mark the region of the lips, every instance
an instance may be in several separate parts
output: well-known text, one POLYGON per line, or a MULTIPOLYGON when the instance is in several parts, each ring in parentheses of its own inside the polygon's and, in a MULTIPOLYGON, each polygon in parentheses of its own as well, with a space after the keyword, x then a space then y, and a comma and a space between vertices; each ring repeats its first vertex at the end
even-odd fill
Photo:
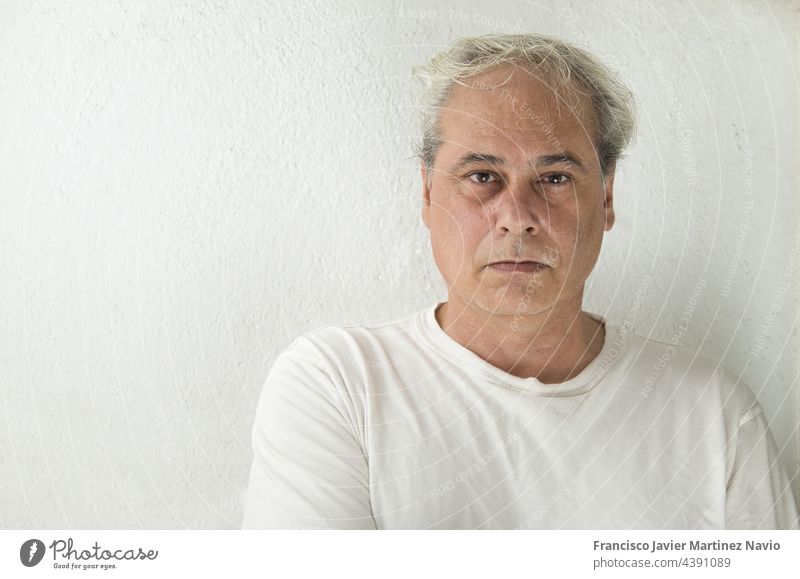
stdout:
POLYGON ((497 271, 516 272, 529 272, 527 273, 538 271, 548 266, 542 263, 534 261, 503 261, 499 262, 495 262, 488 265, 489 268, 497 271))
POLYGON ((508 260, 504 261, 493 262, 489 265, 502 264, 533 264, 546 265, 542 263, 535 260, 508 260))
POLYGON ((490 266, 494 265, 505 264, 523 264, 532 265, 547 266, 548 264, 534 260, 502 260, 498 261, 489 263, 490 266))

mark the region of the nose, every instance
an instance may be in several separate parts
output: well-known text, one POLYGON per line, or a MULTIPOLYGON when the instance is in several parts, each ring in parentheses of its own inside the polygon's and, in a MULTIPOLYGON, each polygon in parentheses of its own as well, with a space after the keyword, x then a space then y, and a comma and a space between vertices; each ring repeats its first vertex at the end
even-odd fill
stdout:
POLYGON ((546 200, 543 200, 529 184, 520 182, 521 183, 509 183, 497 198, 497 203, 494 210, 495 227, 503 234, 519 235, 528 234, 536 235, 541 228, 541 221, 548 211, 546 200))

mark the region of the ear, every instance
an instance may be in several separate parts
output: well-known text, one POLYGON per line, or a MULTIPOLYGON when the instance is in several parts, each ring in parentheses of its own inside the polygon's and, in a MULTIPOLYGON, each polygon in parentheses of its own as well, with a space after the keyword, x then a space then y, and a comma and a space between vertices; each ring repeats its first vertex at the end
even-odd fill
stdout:
POLYGON ((429 222, 430 200, 430 188, 428 184, 428 178, 426 168, 424 163, 421 163, 421 173, 423 194, 422 215, 422 219, 426 227, 430 228, 429 222))
POLYGON ((612 165, 607 172, 603 180, 604 194, 605 231, 609 231, 613 227, 615 220, 615 216, 613 206, 613 188, 615 173, 615 165, 612 165))

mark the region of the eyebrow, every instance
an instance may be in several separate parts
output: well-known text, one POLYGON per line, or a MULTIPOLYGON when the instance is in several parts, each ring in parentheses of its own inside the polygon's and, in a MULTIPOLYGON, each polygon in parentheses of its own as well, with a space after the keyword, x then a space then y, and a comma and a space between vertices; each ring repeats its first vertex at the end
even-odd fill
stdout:
MULTIPOLYGON (((568 152, 562 152, 562 153, 543 155, 536 158, 531 165, 536 169, 547 166, 554 165, 566 165, 585 172, 586 170, 582 162, 568 152)), ((500 166, 506 166, 507 164, 503 158, 491 154, 479 153, 469 153, 460 158, 454 166, 453 171, 458 171, 469 165, 476 164, 486 164, 500 166)))

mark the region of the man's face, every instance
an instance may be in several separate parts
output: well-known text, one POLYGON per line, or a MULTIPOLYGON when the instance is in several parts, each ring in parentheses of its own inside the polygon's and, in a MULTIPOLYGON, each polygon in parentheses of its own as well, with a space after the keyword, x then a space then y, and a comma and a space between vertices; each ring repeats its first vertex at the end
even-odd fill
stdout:
POLYGON ((457 299, 494 314, 530 314, 548 310, 558 303, 581 304, 584 284, 598 258, 604 232, 613 226, 612 192, 613 170, 603 179, 594 142, 595 124, 590 102, 584 96, 559 100, 549 87, 526 71, 503 66, 467 80, 468 88, 456 84, 441 116, 442 142, 434 163, 430 186, 426 185, 426 173, 423 165, 423 219, 430 231, 434 258, 448 286, 451 299, 457 299), (543 267, 525 266, 489 266, 496 261, 541 261, 543 267), (496 86, 512 75, 501 87, 496 86))

